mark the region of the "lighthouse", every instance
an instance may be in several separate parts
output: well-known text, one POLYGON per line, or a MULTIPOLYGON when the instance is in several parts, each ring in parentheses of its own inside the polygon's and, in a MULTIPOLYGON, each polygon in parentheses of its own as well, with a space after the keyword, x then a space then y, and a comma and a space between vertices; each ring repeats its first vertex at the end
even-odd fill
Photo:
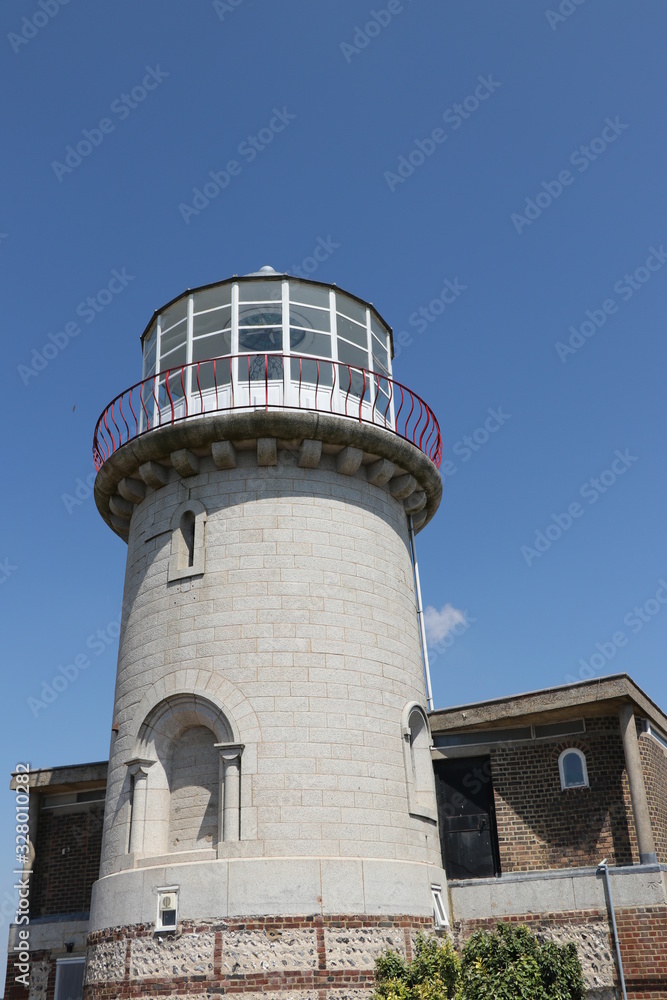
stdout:
POLYGON ((100 871, 91 902, 85 995, 88 999, 163 994, 186 997, 225 993, 334 1000, 371 995, 374 957, 389 946, 410 958, 416 934, 447 922, 446 879, 442 866, 427 710, 423 639, 414 569, 414 535, 434 516, 441 498, 440 431, 434 414, 418 394, 392 379, 392 330, 372 304, 336 286, 263 269, 185 292, 155 312, 142 336, 142 378, 106 406, 95 429, 96 504, 106 524, 128 545, 100 871))

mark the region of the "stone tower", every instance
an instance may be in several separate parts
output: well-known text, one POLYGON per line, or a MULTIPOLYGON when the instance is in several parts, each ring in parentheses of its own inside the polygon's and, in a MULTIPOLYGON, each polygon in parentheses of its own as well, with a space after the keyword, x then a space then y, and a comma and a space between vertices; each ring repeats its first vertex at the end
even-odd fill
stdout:
POLYGON ((409 527, 419 530, 436 511, 441 495, 439 427, 426 403, 391 378, 392 333, 374 307, 337 287, 263 270, 186 292, 155 313, 143 335, 143 380, 117 397, 100 417, 95 436, 96 502, 104 520, 128 545, 100 877, 93 890, 85 997, 135 997, 165 989, 182 998, 226 991, 334 1000, 371 991, 374 955, 389 945, 409 954, 414 933, 444 919, 446 889, 441 860, 409 527))

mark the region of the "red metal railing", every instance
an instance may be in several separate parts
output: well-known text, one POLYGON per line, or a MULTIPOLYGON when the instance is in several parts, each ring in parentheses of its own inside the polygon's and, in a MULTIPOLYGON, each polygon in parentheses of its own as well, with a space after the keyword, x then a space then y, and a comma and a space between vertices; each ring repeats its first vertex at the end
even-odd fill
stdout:
POLYGON ((267 353, 227 356, 189 363, 146 378, 115 397, 102 413, 96 425, 93 443, 93 456, 96 470, 122 445, 152 430, 204 414, 239 409, 313 410, 328 412, 380 426, 414 444, 439 467, 442 455, 440 429, 435 415, 419 396, 387 376, 329 359, 267 353))

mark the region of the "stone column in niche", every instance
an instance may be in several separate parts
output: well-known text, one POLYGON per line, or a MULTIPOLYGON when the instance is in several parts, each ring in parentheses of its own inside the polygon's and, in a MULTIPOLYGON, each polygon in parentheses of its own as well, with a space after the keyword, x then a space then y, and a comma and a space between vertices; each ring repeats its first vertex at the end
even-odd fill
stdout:
POLYGON ((133 785, 131 816, 130 839, 129 849, 130 853, 141 853, 144 848, 144 835, 146 815, 147 795, 147 781, 148 771, 154 761, 141 758, 133 758, 127 762, 128 771, 134 780, 133 785))
POLYGON ((224 842, 237 842, 240 838, 240 768, 242 752, 244 748, 244 744, 214 744, 220 752, 220 783, 218 828, 219 832, 219 845, 224 842))

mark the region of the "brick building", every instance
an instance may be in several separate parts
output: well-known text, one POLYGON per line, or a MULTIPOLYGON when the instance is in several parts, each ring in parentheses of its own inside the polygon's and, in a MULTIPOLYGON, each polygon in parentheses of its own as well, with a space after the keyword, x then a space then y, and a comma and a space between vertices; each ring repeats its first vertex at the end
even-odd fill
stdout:
MULTIPOLYGON (((25 865, 25 879, 29 887, 29 922, 10 926, 4 1000, 25 1000, 29 997, 50 1000, 57 996, 63 1000, 80 996, 83 980, 92 886, 99 874, 106 782, 107 762, 32 771, 29 776, 29 820, 31 849, 25 865), (25 986, 19 931, 29 927, 29 990, 25 986)), ((14 774, 11 784, 12 791, 26 787, 14 774)))
MULTIPOLYGON (((143 380, 108 404, 94 432, 95 500, 106 525, 128 546, 109 764, 38 771, 30 777, 30 1000, 99 1000, 164 995, 183 1000, 235 991, 248 1000, 362 1000, 372 992, 374 957, 389 946, 410 956, 418 930, 453 927, 459 936, 497 915, 534 921, 558 913, 557 930, 594 949, 591 989, 612 989, 604 895, 594 867, 606 852, 623 929, 635 996, 666 995, 657 938, 665 929, 665 718, 626 677, 432 713, 415 539, 440 505, 442 444, 437 420, 425 402, 391 377, 392 331, 373 306, 337 287, 266 269, 186 292, 155 312, 142 335, 143 380), (634 940, 642 941, 642 962, 631 965, 634 940)), ((10 960, 7 997, 25 996, 10 960)), ((9 954, 25 939, 12 927, 9 954)))
POLYGON ((433 712, 430 717, 443 858, 447 872, 453 930, 460 941, 477 929, 492 927, 500 918, 523 923, 557 940, 577 942, 591 996, 612 998, 619 983, 610 915, 613 902, 628 996, 634 998, 667 997, 667 717, 625 674, 558 688, 433 712), (606 895, 604 873, 597 868, 606 859, 612 900, 606 895))

